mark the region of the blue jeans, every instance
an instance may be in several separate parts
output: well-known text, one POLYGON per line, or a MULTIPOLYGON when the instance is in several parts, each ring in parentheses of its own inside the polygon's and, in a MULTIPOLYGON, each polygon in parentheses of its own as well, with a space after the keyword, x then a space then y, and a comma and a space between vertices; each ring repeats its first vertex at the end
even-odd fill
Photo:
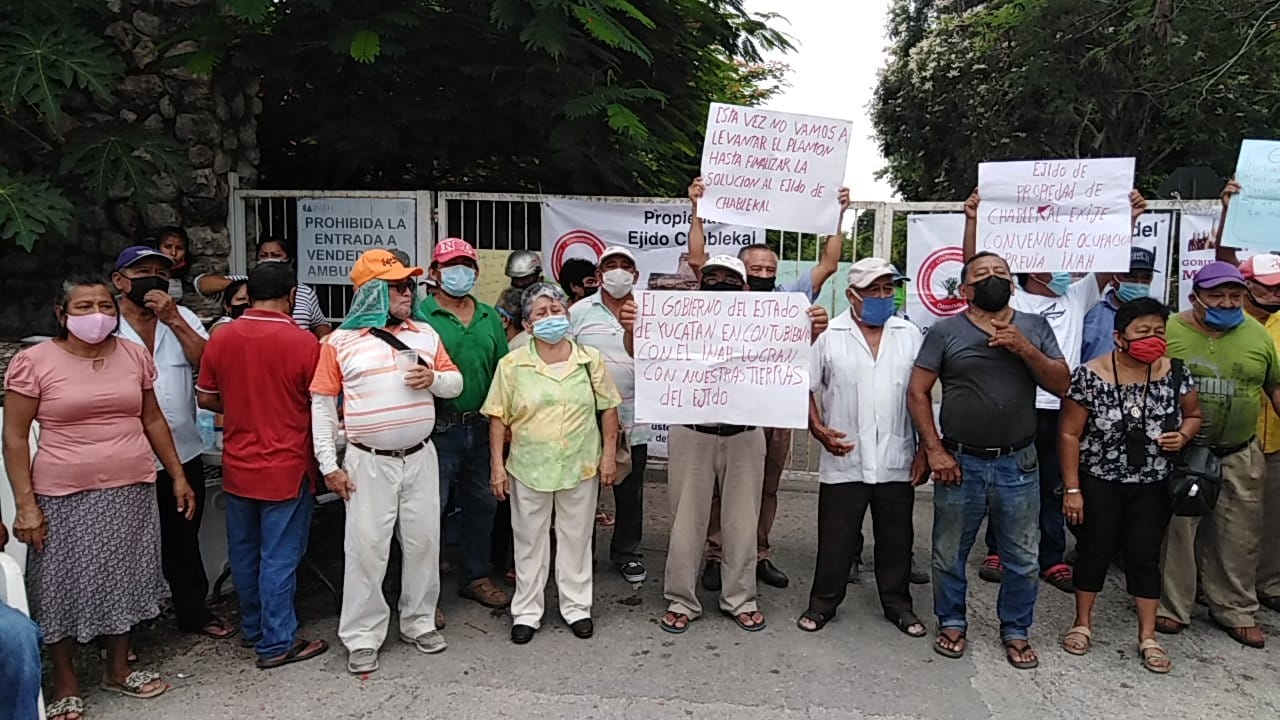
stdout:
POLYGON ((256 643, 255 650, 260 658, 274 658, 288 651, 296 639, 298 624, 295 607, 297 571, 308 544, 314 501, 309 486, 298 499, 275 502, 248 499, 227 494, 227 517, 228 553, 233 579, 240 602, 243 632, 246 639, 256 643))
POLYGON ((1002 640, 1026 640, 1033 620, 1038 588, 1038 554, 1040 497, 1037 454, 1033 444, 1013 454, 993 459, 986 459, 964 454, 955 454, 962 473, 960 485, 936 485, 934 491, 934 512, 932 568, 935 611, 940 629, 966 630, 967 560, 984 516, 989 514, 989 522, 995 531, 1005 569, 997 600, 997 614, 1000 622, 1002 640))
MULTIPOLYGON (((1066 524, 1062 509, 1064 495, 1058 447, 1059 411, 1038 409, 1035 445, 1039 461, 1040 506, 1039 511, 1040 537, 1038 557, 1041 574, 1064 562, 1066 546, 1066 524)), ((1000 556, 999 547, 992 527, 989 523, 986 534, 987 555, 1000 556)))
POLYGON ((461 424, 438 424, 432 437, 438 456, 440 483, 441 508, 446 517, 446 525, 452 525, 449 500, 451 495, 461 510, 456 519, 458 527, 441 531, 446 537, 457 538, 460 546, 461 577, 464 585, 489 576, 491 568, 490 558, 493 526, 497 503, 490 486, 489 425, 486 417, 480 421, 461 424))
POLYGON ((0 702, 0 720, 35 720, 39 717, 37 709, 41 685, 42 668, 40 655, 41 635, 38 626, 23 613, 0 601, 0 698, 9 698, 0 702))

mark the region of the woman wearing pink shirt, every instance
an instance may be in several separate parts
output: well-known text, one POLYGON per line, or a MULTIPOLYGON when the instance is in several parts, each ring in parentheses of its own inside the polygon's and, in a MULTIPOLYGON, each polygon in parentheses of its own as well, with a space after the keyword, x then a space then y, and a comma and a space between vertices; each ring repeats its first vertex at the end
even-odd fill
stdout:
POLYGON ((178 509, 190 520, 194 511, 194 493, 186 480, 167 424, 152 390, 156 369, 144 347, 114 339, 120 313, 109 289, 100 279, 83 278, 64 281, 54 308, 59 325, 56 338, 20 352, 10 364, 5 379, 3 456, 18 508, 13 530, 18 540, 29 544, 28 581, 32 608, 53 662, 53 698, 46 716, 54 720, 77 720, 85 711, 72 661, 75 645, 103 637, 108 655, 101 688, 138 698, 156 697, 168 688, 158 674, 131 670, 128 659, 129 633, 135 624, 157 616, 167 588, 161 572, 153 451, 173 477, 178 509), (42 426, 36 454, 32 459, 28 439, 33 419, 42 426))

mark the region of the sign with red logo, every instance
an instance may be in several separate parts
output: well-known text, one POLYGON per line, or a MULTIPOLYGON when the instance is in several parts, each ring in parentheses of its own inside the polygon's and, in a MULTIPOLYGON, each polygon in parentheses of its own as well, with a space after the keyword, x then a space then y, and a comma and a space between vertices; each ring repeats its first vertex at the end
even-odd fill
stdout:
POLYGON ((912 215, 908 217, 907 232, 907 274, 911 281, 907 286, 906 317, 924 330, 940 319, 959 314, 966 309, 967 303, 960 295, 963 255, 961 244, 964 228, 964 215, 959 213, 912 215))

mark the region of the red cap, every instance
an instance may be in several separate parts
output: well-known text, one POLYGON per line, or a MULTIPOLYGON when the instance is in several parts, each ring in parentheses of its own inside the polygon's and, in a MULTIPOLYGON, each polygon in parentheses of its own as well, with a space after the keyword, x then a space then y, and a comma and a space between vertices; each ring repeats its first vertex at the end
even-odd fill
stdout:
POLYGON ((1253 256, 1241 263, 1239 269, 1246 280, 1253 280, 1263 285, 1270 286, 1280 285, 1280 256, 1267 253, 1253 256))
POLYGON ((476 251, 473 246, 464 240, 457 238, 446 238, 435 245, 432 258, 434 263, 442 264, 460 257, 467 258, 478 264, 478 259, 476 251))

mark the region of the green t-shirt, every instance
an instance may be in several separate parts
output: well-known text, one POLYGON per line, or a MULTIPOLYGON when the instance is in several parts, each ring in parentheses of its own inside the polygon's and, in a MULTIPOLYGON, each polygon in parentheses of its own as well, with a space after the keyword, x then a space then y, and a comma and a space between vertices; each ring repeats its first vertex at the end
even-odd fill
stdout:
POLYGON ((419 308, 429 324, 440 336, 447 352, 463 376, 463 390, 457 398, 449 400, 436 400, 447 409, 461 413, 478 411, 485 401, 499 361, 508 351, 506 334, 499 315, 493 307, 476 301, 474 314, 470 325, 464 326, 456 315, 441 308, 434 298, 428 297, 420 301, 419 308))
POLYGON ((1167 324, 1168 356, 1183 360, 1194 379, 1205 421, 1198 437, 1214 447, 1233 447, 1243 444, 1255 435, 1264 388, 1280 384, 1280 366, 1275 343, 1261 324, 1247 315, 1243 323, 1220 337, 1210 338, 1178 316, 1171 316, 1167 324))

